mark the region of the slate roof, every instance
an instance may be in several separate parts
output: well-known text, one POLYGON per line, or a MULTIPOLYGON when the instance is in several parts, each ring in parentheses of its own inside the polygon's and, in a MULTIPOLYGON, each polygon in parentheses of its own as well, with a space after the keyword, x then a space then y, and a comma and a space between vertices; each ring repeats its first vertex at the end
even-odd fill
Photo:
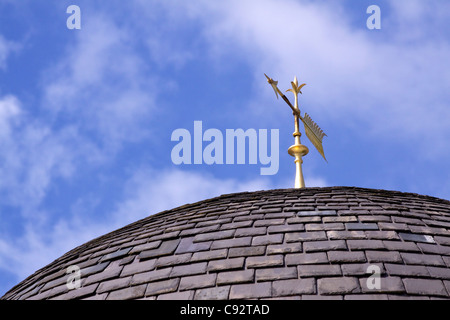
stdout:
POLYGON ((390 299, 419 298, 423 299, 450 298, 450 201, 409 193, 348 187, 328 187, 323 188, 289 189, 229 194, 155 214, 79 246, 35 273, 9 291, 1 299, 272 299, 390 299), (81 288, 69 290, 66 284, 68 279, 67 268, 73 264, 81 268, 81 288), (376 265, 381 272, 380 289, 369 289, 370 265, 376 265))

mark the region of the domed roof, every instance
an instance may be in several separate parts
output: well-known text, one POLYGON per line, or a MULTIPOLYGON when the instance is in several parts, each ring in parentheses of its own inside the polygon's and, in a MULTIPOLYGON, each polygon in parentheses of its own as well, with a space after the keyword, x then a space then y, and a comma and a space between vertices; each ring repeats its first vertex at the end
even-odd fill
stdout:
POLYGON ((292 299, 351 299, 450 298, 450 201, 409 193, 348 187, 328 187, 323 188, 289 189, 229 194, 155 214, 79 246, 35 273, 6 293, 2 299, 262 299, 268 298, 292 299), (68 271, 73 266, 79 271, 80 288, 73 288, 68 271))

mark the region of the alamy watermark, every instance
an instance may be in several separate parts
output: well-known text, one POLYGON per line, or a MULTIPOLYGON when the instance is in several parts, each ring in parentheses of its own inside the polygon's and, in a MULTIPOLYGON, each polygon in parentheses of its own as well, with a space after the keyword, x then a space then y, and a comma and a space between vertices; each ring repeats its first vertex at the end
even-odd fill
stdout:
POLYGON ((66 283, 66 285, 69 290, 78 289, 81 287, 81 271, 79 267, 75 265, 72 265, 67 268, 66 273, 68 276, 66 283))
POLYGON ((234 164, 259 164, 265 166, 260 168, 260 175, 273 175, 277 173, 279 169, 279 129, 270 129, 270 153, 268 146, 268 129, 248 129, 244 131, 243 129, 226 129, 225 134, 218 129, 210 128, 203 132, 203 121, 194 121, 193 134, 188 130, 183 128, 176 129, 172 132, 171 141, 178 141, 171 151, 171 160, 175 165, 205 164, 211 165, 234 164))
POLYGON ((367 289, 372 290, 380 290, 381 288, 381 270, 379 266, 375 265, 369 265, 367 269, 366 273, 371 274, 372 274, 366 281, 366 283, 367 289))
POLYGON ((377 30, 381 29, 381 10, 379 6, 375 5, 371 5, 367 8, 366 12, 367 14, 371 14, 367 19, 366 21, 366 25, 369 30, 372 30, 377 29, 377 30))
POLYGON ((66 12, 66 13, 71 15, 66 19, 66 25, 69 30, 77 29, 77 30, 81 29, 81 10, 79 6, 75 5, 71 5, 67 7, 66 12))

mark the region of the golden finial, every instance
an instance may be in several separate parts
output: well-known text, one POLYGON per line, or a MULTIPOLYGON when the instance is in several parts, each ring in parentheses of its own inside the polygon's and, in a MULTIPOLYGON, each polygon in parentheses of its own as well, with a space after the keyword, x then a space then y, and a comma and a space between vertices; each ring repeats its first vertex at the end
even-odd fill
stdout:
POLYGON ((303 162, 302 157, 308 154, 309 150, 306 146, 302 145, 300 141, 301 134, 299 130, 299 119, 303 122, 306 134, 311 142, 326 161, 323 149, 322 142, 323 137, 326 135, 315 122, 314 122, 306 112, 304 117, 302 117, 298 106, 298 93, 302 94, 301 90, 306 84, 304 83, 299 86, 297 78, 296 76, 292 82, 291 80, 292 89, 286 90, 294 93, 295 102, 294 107, 282 92, 277 88, 278 81, 275 81, 265 74, 269 84, 271 85, 275 92, 276 96, 280 95, 293 111, 295 123, 295 130, 293 134, 295 140, 295 144, 288 148, 288 153, 295 158, 296 169, 295 184, 295 188, 304 188, 305 186, 302 170, 302 164, 303 162))

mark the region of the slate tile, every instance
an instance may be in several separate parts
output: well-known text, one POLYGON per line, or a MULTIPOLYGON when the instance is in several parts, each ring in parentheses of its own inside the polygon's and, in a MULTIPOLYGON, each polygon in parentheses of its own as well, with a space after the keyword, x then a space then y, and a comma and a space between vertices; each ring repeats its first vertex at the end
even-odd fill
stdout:
POLYGON ((187 238, 183 238, 180 242, 175 252, 175 255, 186 253, 203 251, 207 250, 211 247, 212 241, 198 242, 194 242, 195 238, 191 237, 187 238))
POLYGON ((285 219, 270 219, 266 220, 259 220, 255 221, 253 225, 256 227, 270 226, 279 225, 284 225, 285 223, 285 219))
POLYGON ((176 240, 171 240, 163 241, 159 247, 155 249, 144 251, 143 251, 139 254, 139 258, 140 260, 144 260, 153 258, 161 256, 173 254, 178 246, 179 242, 180 244, 180 239, 174 239, 176 240))
POLYGON ((80 270, 81 272, 82 277, 85 277, 89 275, 101 272, 103 272, 109 264, 111 262, 107 261, 98 264, 87 267, 80 270))
POLYGON ((322 220, 323 223, 342 222, 342 223, 347 222, 355 222, 357 221, 357 217, 355 216, 326 216, 328 217, 323 217, 322 220))
MULTIPOLYGON (((231 238, 234 236, 235 230, 231 229, 230 230, 226 230, 213 232, 209 233, 203 233, 195 235, 195 236, 192 241, 194 243, 199 242, 203 242, 213 240, 217 240, 231 238)), ((183 240, 187 241, 187 238, 182 240, 179 246, 180 247, 182 246, 183 242, 183 240)))
POLYGON ((446 291, 442 281, 440 280, 425 279, 405 278, 403 281, 407 293, 410 294, 424 295, 429 296, 429 295, 436 296, 442 296, 447 297, 448 295, 446 291))
POLYGON ((361 288, 363 293, 406 293, 401 277, 383 277, 379 278, 379 288, 375 287, 374 288, 374 284, 369 277, 365 278, 360 278, 359 280, 361 288))
POLYGON ((422 254, 410 253, 401 253, 404 262, 409 265, 420 265, 441 266, 445 266, 445 264, 441 256, 437 255, 422 254))
POLYGON ((271 255, 269 256, 255 256, 246 258, 246 267, 249 268, 274 267, 275 266, 283 266, 284 262, 284 260, 283 255, 271 255))
POLYGON ((179 254, 167 256, 163 256, 158 258, 155 263, 155 267, 159 268, 162 267, 166 267, 175 265, 179 264, 183 264, 188 262, 191 260, 192 254, 193 253, 185 253, 183 254, 179 254))
POLYGON ((149 271, 154 269, 156 264, 156 259, 151 259, 153 260, 147 260, 142 262, 138 262, 136 261, 133 263, 124 266, 121 276, 123 277, 128 275, 132 275, 136 273, 144 272, 149 271))
MULTIPOLYGON (((391 218, 392 217, 388 216, 382 214, 386 214, 390 213, 385 210, 378 211, 374 210, 371 211, 372 215, 359 215, 358 219, 359 219, 360 222, 391 222, 391 218)), ((378 231, 378 226, 377 229, 378 231)))
POLYGON ((252 237, 243 237, 239 238, 221 240, 216 240, 212 242, 211 249, 234 248, 232 247, 246 247, 250 246, 252 239, 252 237))
POLYGON ((359 284, 358 279, 354 277, 339 277, 337 278, 326 278, 318 279, 318 290, 319 294, 324 295, 352 294, 356 293, 360 293, 361 291, 359 284))
POLYGON ((215 285, 217 274, 208 274, 206 275, 193 276, 187 277, 183 277, 180 282, 179 287, 179 291, 183 291, 186 290, 203 288, 216 286, 215 285))
POLYGON ((400 253, 396 251, 371 251, 369 250, 365 253, 368 260, 368 262, 382 262, 401 263, 402 259, 400 253))
POLYGON ((349 231, 368 230, 377 230, 379 229, 377 224, 375 223, 346 223, 345 225, 347 230, 349 231))
POLYGON ((310 223, 305 225, 306 231, 323 231, 340 230, 344 230, 345 228, 343 223, 324 223, 318 224, 314 223, 310 223))
POLYGON ((382 275, 386 272, 384 272, 383 264, 377 263, 345 263, 340 266, 342 270, 342 274, 345 276, 366 276, 368 277, 372 275, 371 269, 373 266, 377 266, 380 270, 380 274, 382 275))
POLYGON ((365 231, 365 233, 368 239, 372 239, 389 240, 400 240, 399 236, 398 236, 396 231, 365 231))
POLYGON ((180 233, 180 231, 173 231, 171 232, 165 233, 153 236, 149 239, 152 241, 159 240, 167 241, 172 239, 177 238, 180 233))
POLYGON ((389 275, 393 276, 414 277, 412 276, 423 277, 430 277, 430 276, 429 272, 425 266, 413 265, 391 264, 385 263, 384 265, 389 275))
POLYGON ((195 263, 184 265, 180 265, 174 266, 170 275, 172 277, 185 276, 206 273, 207 263, 208 262, 198 262, 200 263, 195 263))
MULTIPOLYGON (((207 221, 206 219, 202 222, 200 222, 195 226, 199 228, 204 227, 216 226, 220 226, 222 224, 229 223, 233 220, 230 218, 221 219, 211 218, 210 220, 207 216, 207 221)), ((193 219, 192 221, 194 221, 193 219)))
POLYGON ((274 282, 272 289, 273 291, 272 296, 276 297, 279 296, 290 296, 304 294, 316 294, 316 284, 314 279, 310 278, 308 279, 298 279, 282 280, 274 282))
POLYGON ((345 251, 329 251, 328 253, 327 251, 328 259, 331 263, 349 263, 366 262, 366 257, 364 253, 365 252, 357 251, 353 252, 345 251))
POLYGON ((268 227, 268 232, 269 234, 278 233, 297 232, 303 231, 305 230, 305 226, 302 224, 292 224, 284 225, 286 224, 282 225, 273 225, 268 227))
POLYGON ((205 261, 219 259, 226 258, 228 253, 228 249, 220 249, 216 250, 198 252, 195 252, 192 257, 190 261, 192 262, 205 261))
POLYGON ((131 275, 127 277, 117 278, 115 279, 101 282, 99 286, 98 285, 97 293, 102 293, 112 291, 126 287, 130 285, 131 281, 131 275))
POLYGON ((328 239, 333 240, 339 240, 358 239, 366 239, 366 234, 362 231, 327 231, 327 235, 328 239))
POLYGON ((248 247, 230 248, 229 250, 228 257, 233 258, 231 257, 250 256, 255 256, 262 255, 264 254, 266 250, 266 246, 250 246, 252 247, 248 247))
POLYGON ((195 291, 194 300, 228 300, 230 289, 231 286, 227 286, 214 287, 212 288, 199 289, 195 291))
POLYGON ((297 278, 297 268, 293 267, 282 267, 278 268, 269 268, 257 269, 256 272, 256 282, 273 280, 292 279, 297 278))
POLYGON ((105 261, 119 259, 126 256, 129 252, 130 252, 131 248, 124 248, 126 249, 121 249, 117 251, 110 253, 102 257, 100 261, 102 262, 105 261))
POLYGON ((249 220, 249 218, 244 216, 245 217, 237 217, 233 220, 235 221, 231 223, 222 224, 220 227, 220 230, 233 229, 239 230, 241 228, 250 227, 252 226, 254 221, 253 220, 249 220), (239 221, 238 218, 245 219, 244 221, 239 221))
POLYGON ((450 294, 450 281, 444 281, 444 284, 446 288, 448 293, 450 294))
POLYGON ((235 236, 236 237, 256 236, 259 235, 265 235, 267 231, 267 227, 256 227, 252 228, 244 228, 236 229, 235 236))
POLYGON ((167 268, 155 270, 152 271, 139 273, 132 276, 131 285, 135 285, 140 284, 152 282, 160 280, 168 279, 170 276, 172 270, 171 266, 170 268, 167 268))
POLYGON ((253 237, 252 242, 252 246, 266 245, 279 244, 283 242, 283 234, 271 234, 273 235, 257 236, 253 237))
POLYGON ((104 294, 99 294, 86 297, 81 299, 82 300, 94 300, 92 301, 98 300, 96 301, 106 300, 108 293, 102 293, 104 294))
POLYGON ((450 246, 443 246, 435 244, 418 243, 417 246, 425 253, 431 253, 443 255, 450 255, 450 246))
POLYGON ((442 257, 448 268, 449 267, 450 269, 450 257, 448 256, 444 256, 442 257))
POLYGON ((157 298, 157 300, 170 300, 168 301, 177 300, 192 300, 194 296, 195 291, 193 290, 188 290, 190 291, 175 292, 164 294, 159 295, 157 298))
POLYGON ((301 300, 305 300, 309 301, 314 300, 328 300, 326 301, 333 300, 343 300, 343 296, 341 295, 323 296, 325 295, 302 295, 301 298, 301 300))
POLYGON ((314 277, 319 276, 323 277, 330 276, 337 276, 342 274, 340 265, 300 265, 296 268, 298 268, 298 273, 301 278, 308 277, 314 277))
POLYGON ((449 231, 444 228, 439 228, 420 226, 410 225, 409 227, 411 231, 411 232, 416 233, 426 234, 431 235, 435 235, 450 236, 450 231, 449 231))
POLYGON ((314 222, 322 222, 322 217, 316 216, 309 216, 301 217, 297 216, 292 218, 287 218, 286 221, 289 225, 292 224, 300 224, 314 222))
POLYGON ((385 247, 382 241, 380 240, 347 240, 347 244, 350 249, 353 250, 370 250, 385 249, 385 247))
POLYGON ((286 233, 285 236, 285 241, 288 243, 302 241, 302 242, 309 241, 327 240, 327 237, 324 231, 319 231, 315 232, 302 232, 286 233))
POLYGON ((368 300, 372 301, 381 300, 388 300, 388 295, 384 294, 349 294, 344 296, 344 300, 358 301, 363 300, 368 300))
POLYGON ((123 300, 136 299, 144 296, 145 291, 147 286, 146 284, 142 284, 144 285, 135 286, 110 292, 108 296, 107 295, 107 300, 123 300))
POLYGON ((395 241, 383 241, 383 243, 388 251, 395 251, 414 252, 420 252, 420 250, 415 243, 411 242, 395 241))
POLYGON ((210 272, 214 272, 226 270, 240 269, 244 267, 244 263, 245 259, 246 258, 240 257, 236 258, 232 258, 219 260, 208 261, 207 271, 210 272))
POLYGON ((301 211, 297 212, 297 215, 301 217, 312 216, 336 216, 337 214, 336 210, 321 210, 319 211, 301 211))
POLYGON ((436 278, 447 280, 450 280, 450 268, 444 267, 433 267, 429 266, 427 268, 431 276, 431 277, 436 278))
POLYGON ((248 299, 263 298, 272 296, 272 282, 261 282, 263 283, 245 284, 238 284, 232 285, 229 295, 229 299, 248 299))
POLYGON ((402 231, 409 231, 408 225, 404 223, 394 223, 380 222, 379 221, 378 226, 380 229, 381 230, 385 230, 402 231))
POLYGON ((286 264, 288 266, 303 264, 317 264, 328 263, 327 253, 323 252, 318 252, 316 253, 309 253, 291 254, 287 254, 285 258, 286 264))
POLYGON ((425 296, 411 295, 404 295, 392 294, 388 294, 388 300, 412 300, 416 301, 421 300, 431 300, 430 297, 425 296))
POLYGON ((157 295, 159 294, 173 292, 177 290, 180 282, 180 278, 173 278, 175 279, 170 279, 162 281, 155 282, 149 283, 146 289, 145 294, 146 296, 157 295))
MULTIPOLYGON (((118 277, 122 271, 123 267, 121 265, 120 267, 118 263, 111 263, 104 271, 99 273, 95 273, 87 277, 83 283, 83 285, 87 285, 89 284, 96 283, 113 278, 118 277)), ((83 274, 82 277, 83 279, 83 274)))
POLYGON ((218 223, 217 225, 213 225, 204 227, 197 227, 192 229, 188 229, 182 230, 179 234, 179 236, 183 237, 188 236, 194 236, 197 234, 212 232, 217 230, 221 227, 218 223))
POLYGON ((267 255, 275 254, 279 254, 286 253, 284 254, 290 253, 294 253, 301 252, 302 250, 302 243, 287 243, 289 244, 285 244, 271 245, 267 246, 267 255))
POLYGON ((408 225, 419 225, 423 226, 426 224, 420 219, 404 217, 393 216, 392 219, 394 223, 404 223, 408 225))
POLYGON ((254 269, 249 269, 245 270, 235 271, 222 272, 218 273, 217 278, 217 285, 244 283, 253 282, 255 273, 254 269))
POLYGON ((440 236, 435 236, 434 239, 439 245, 443 245, 450 246, 450 237, 440 236))
POLYGON ((317 241, 307 242, 303 244, 303 250, 306 252, 327 251, 334 250, 346 250, 347 248, 346 242, 343 240, 328 240, 324 241, 317 241))
POLYGON ((434 240, 432 236, 428 235, 419 234, 405 233, 399 233, 400 238, 404 241, 420 242, 427 243, 434 243, 434 240))
POLYGON ((77 299, 81 299, 87 296, 93 295, 98 285, 97 283, 88 286, 79 288, 80 289, 75 289, 71 290, 64 294, 63 295, 52 298, 51 300, 66 300, 77 299))

